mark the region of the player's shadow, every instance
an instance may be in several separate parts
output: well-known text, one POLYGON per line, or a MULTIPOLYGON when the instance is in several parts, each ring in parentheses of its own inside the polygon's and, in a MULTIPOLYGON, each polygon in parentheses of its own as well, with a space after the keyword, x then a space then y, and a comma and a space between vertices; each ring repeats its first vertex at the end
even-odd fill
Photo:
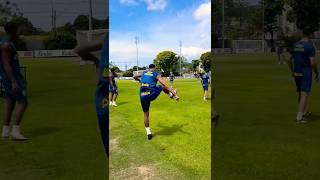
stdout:
POLYGON ((190 133, 185 131, 182 129, 183 127, 189 125, 187 124, 179 124, 181 125, 176 124, 171 126, 167 126, 159 124, 157 126, 161 128, 161 130, 156 132, 154 135, 156 136, 158 135, 162 136, 160 135, 172 135, 178 132, 189 135, 191 135, 190 133))
POLYGON ((117 103, 118 106, 121 105, 127 104, 129 102, 121 102, 117 103))
POLYGON ((50 134, 56 133, 56 132, 60 131, 60 129, 55 127, 44 127, 46 128, 41 128, 35 129, 32 131, 28 132, 29 135, 27 136, 31 138, 40 136, 44 136, 50 134))
POLYGON ((320 119, 320 115, 317 115, 313 114, 307 119, 310 121, 319 121, 320 119))

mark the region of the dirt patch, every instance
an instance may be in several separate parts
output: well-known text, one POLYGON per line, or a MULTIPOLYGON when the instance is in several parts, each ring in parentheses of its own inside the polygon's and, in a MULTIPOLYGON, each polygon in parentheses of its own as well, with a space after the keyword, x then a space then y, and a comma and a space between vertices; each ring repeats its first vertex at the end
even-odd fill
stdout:
POLYGON ((119 149, 119 138, 114 138, 110 140, 110 149, 111 151, 115 151, 119 149))
POLYGON ((112 180, 152 180, 160 180, 160 177, 156 177, 154 176, 154 172, 155 168, 153 166, 147 165, 142 165, 140 166, 132 166, 126 169, 123 169, 119 171, 115 172, 112 170, 111 169, 110 178, 112 180))

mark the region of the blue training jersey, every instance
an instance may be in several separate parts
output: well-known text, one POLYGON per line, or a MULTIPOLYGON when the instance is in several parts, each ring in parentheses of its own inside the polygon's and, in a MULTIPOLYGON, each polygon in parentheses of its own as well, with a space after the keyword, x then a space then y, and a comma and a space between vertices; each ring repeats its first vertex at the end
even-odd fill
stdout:
POLYGON ((299 74, 306 75, 311 73, 312 76, 312 70, 310 58, 315 56, 316 52, 314 47, 312 43, 310 42, 300 41, 296 43, 295 43, 293 47, 290 51, 291 54, 293 58, 293 66, 294 72, 299 74))
MULTIPOLYGON (((20 65, 17 51, 15 46, 14 43, 9 40, 7 37, 3 39, 0 44, 1 46, 5 43, 6 43, 10 44, 12 48, 11 49, 11 59, 10 64, 13 71, 13 75, 14 75, 18 82, 22 82, 24 78, 23 77, 20 70, 20 65)), ((12 82, 11 81, 7 75, 4 68, 2 58, 2 51, 0 48, 0 75, 2 78, 4 82, 8 83, 12 82)))
POLYGON ((108 83, 108 78, 107 78, 109 74, 108 68, 109 66, 109 47, 108 32, 107 35, 104 41, 103 47, 101 53, 101 57, 100 62, 98 68, 98 79, 99 81, 104 83, 108 83))
POLYGON ((145 71, 144 71, 141 77, 141 81, 140 82, 141 86, 141 90, 147 89, 151 89, 156 88, 157 84, 157 82, 158 72, 157 72, 153 70, 147 70, 145 71))
POLYGON ((203 86, 204 85, 208 85, 209 83, 209 76, 206 74, 205 74, 201 77, 202 81, 203 86))

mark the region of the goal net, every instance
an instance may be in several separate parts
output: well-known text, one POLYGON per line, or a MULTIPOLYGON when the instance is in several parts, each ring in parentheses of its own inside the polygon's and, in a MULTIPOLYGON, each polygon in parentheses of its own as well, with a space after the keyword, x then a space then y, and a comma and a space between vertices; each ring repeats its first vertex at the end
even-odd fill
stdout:
POLYGON ((101 41, 105 38, 107 31, 107 29, 97 29, 99 30, 83 31, 77 31, 76 33, 76 37, 78 45, 81 45, 89 43, 87 42, 101 41))
POLYGON ((267 43, 265 41, 261 40, 233 40, 232 43, 232 47, 233 53, 255 53, 264 52, 264 51, 267 47, 267 43))

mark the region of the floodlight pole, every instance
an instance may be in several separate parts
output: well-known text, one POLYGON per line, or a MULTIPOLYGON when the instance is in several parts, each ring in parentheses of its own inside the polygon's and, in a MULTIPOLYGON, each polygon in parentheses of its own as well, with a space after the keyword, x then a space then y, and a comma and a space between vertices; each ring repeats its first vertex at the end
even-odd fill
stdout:
POLYGON ((91 33, 93 28, 92 19, 93 15, 92 14, 92 0, 89 0, 89 29, 88 40, 89 42, 92 41, 92 34, 91 33))
POLYGON ((225 29, 224 31, 225 27, 224 29, 225 21, 225 9, 224 5, 225 7, 225 2, 226 1, 222 0, 222 49, 224 54, 225 48, 225 41, 224 43, 225 36, 225 31, 224 33, 225 29))
POLYGON ((265 4, 264 0, 262 0, 262 10, 263 8, 262 13, 262 17, 263 15, 262 20, 263 20, 262 25, 263 23, 262 31, 263 35, 262 33, 263 37, 262 35, 262 44, 263 54, 265 51, 265 4))
POLYGON ((180 59, 179 57, 180 61, 180 76, 182 76, 181 66, 182 62, 182 42, 180 39, 179 43, 180 51, 180 59))
POLYGON ((137 68, 137 74, 138 72, 139 68, 138 70, 139 65, 139 61, 138 52, 138 47, 139 39, 136 35, 135 39, 136 49, 136 56, 137 60, 136 58, 137 62, 137 66, 136 70, 137 68))

